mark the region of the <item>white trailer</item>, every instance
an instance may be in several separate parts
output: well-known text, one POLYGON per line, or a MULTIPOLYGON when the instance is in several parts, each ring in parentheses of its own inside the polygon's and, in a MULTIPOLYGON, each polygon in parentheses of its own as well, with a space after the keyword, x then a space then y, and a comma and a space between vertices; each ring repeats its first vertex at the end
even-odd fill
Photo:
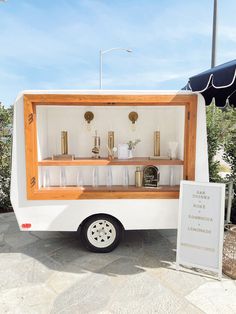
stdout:
POLYGON ((123 230, 152 229, 172 229, 177 228, 179 185, 181 179, 209 182, 208 165, 205 104, 202 95, 181 91, 112 91, 84 90, 82 91, 24 91, 17 97, 14 108, 11 191, 11 202, 21 231, 79 231, 84 244, 88 249, 98 252, 109 252, 118 245, 123 230), (124 160, 108 159, 106 146, 108 131, 115 131, 115 146, 133 139, 141 139, 134 152, 134 158, 124 160), (142 167, 155 164, 160 170, 160 184, 157 188, 135 187, 134 176, 136 166, 142 167), (178 142, 178 159, 161 159, 153 158, 153 134, 158 128, 160 132, 160 147, 162 156, 168 156, 168 143, 172 141, 178 142), (76 157, 69 159, 52 158, 61 154, 60 139, 62 129, 68 131, 69 153, 76 157), (93 138, 96 129, 101 139, 101 158, 97 159, 92 158, 93 138), (95 167, 99 173, 99 186, 93 186, 92 178, 95 167), (124 170, 129 173, 129 186, 123 186, 122 179, 124 170), (138 120, 133 124, 127 116, 133 111, 138 113, 138 120), (88 124, 83 115, 88 111, 93 113, 94 119, 88 124), (112 185, 106 185, 108 167, 112 175, 112 185), (65 177, 63 187, 60 181, 62 174, 65 177), (170 172, 174 183, 170 183, 170 172), (78 184, 78 174, 81 180, 78 184))

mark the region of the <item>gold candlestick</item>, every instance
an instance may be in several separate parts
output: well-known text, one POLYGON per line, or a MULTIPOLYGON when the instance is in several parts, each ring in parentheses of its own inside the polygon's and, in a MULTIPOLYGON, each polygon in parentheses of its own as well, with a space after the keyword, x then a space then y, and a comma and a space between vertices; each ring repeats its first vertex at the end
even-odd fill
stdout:
POLYGON ((74 159, 74 155, 70 154, 68 154, 68 132, 66 131, 61 131, 61 154, 52 156, 52 160, 72 160, 74 159))
POLYGON ((108 134, 108 153, 109 151, 108 156, 109 158, 113 158, 113 154, 112 151, 113 153, 114 143, 114 131, 109 131, 108 134))
POLYGON ((67 155, 68 153, 68 136, 67 131, 61 131, 61 154, 63 155, 67 155))
POLYGON ((160 131, 155 131, 154 134, 154 156, 160 156, 160 131))

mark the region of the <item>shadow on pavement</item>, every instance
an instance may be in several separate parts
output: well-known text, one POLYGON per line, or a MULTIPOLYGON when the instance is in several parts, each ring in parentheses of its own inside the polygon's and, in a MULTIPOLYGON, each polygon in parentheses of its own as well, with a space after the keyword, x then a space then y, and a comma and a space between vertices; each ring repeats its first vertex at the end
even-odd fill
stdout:
MULTIPOLYGON (((175 247, 164 237, 156 230, 125 231, 123 239, 118 247, 112 252, 104 254, 92 253, 84 249, 77 234, 73 232, 20 232, 14 214, 5 214, 0 216, 0 234, 2 234, 2 241, 0 241, 0 266, 1 264, 1 253, 15 253, 13 258, 17 263, 17 267, 26 267, 27 263, 32 263, 32 258, 35 264, 39 263, 43 265, 48 269, 55 271, 81 274, 89 272, 110 276, 123 275, 130 275, 145 272, 147 268, 174 268, 173 263, 175 260, 175 247)), ((176 231, 170 229, 170 234, 174 237, 176 231)))

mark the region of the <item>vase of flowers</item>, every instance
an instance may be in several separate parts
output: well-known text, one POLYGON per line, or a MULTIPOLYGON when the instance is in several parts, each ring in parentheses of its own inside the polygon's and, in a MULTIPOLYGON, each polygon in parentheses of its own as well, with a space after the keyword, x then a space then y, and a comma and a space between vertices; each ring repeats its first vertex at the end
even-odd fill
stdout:
POLYGON ((138 143, 142 141, 139 139, 134 139, 136 140, 131 140, 127 142, 128 148, 128 156, 129 160, 131 158, 133 158, 133 151, 138 143))

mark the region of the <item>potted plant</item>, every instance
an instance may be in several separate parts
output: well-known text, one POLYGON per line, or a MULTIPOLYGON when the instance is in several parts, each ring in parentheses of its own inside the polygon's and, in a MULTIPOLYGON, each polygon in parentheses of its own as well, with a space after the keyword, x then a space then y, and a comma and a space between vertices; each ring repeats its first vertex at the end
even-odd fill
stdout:
POLYGON ((128 148, 128 158, 133 158, 133 151, 138 143, 142 141, 139 139, 134 139, 136 140, 131 140, 127 142, 128 148))

